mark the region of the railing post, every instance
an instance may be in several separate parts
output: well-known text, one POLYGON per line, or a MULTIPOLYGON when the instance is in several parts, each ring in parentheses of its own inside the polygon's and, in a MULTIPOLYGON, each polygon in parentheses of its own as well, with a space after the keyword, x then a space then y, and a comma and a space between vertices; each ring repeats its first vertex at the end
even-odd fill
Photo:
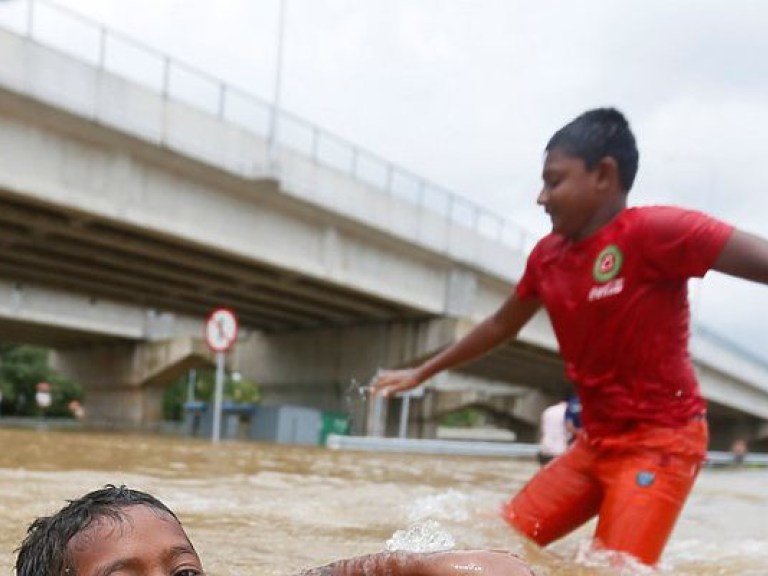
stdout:
POLYGON ((163 56, 163 68, 162 89, 162 93, 163 97, 167 99, 170 93, 170 76, 171 60, 169 56, 163 56))
POLYGON ((350 169, 350 173, 352 177, 357 178, 357 171, 358 157, 359 153, 357 147, 352 147, 352 153, 350 169))
POLYGON ((385 185, 385 190, 392 195, 393 191, 394 168, 391 163, 388 163, 387 166, 386 180, 385 185))
POLYGON ((319 145, 320 133, 319 129, 316 125, 312 125, 312 159, 315 164, 319 163, 319 145))
POLYGON ((99 33, 99 52, 98 61, 99 69, 103 71, 106 67, 106 50, 107 34, 107 30, 105 26, 100 26, 99 33))
POLYGON ((218 116, 218 118, 223 120, 225 116, 226 97, 227 91, 227 85, 222 81, 219 86, 218 116))
POLYGON ((426 182, 423 178, 419 180, 418 195, 418 206, 421 208, 425 208, 425 198, 426 182))
POLYGON ((32 39, 34 35, 34 18, 35 4, 35 0, 27 0, 27 36, 32 39))

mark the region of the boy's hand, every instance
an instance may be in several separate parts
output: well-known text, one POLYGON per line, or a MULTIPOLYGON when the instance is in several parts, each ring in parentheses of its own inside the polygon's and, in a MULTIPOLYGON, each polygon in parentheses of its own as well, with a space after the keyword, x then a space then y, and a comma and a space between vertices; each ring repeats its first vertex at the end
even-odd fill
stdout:
POLYGON ((375 396, 380 394, 385 397, 393 396, 400 392, 403 392, 417 387, 422 382, 418 377, 416 369, 389 370, 383 370, 378 372, 372 383, 372 392, 375 396))

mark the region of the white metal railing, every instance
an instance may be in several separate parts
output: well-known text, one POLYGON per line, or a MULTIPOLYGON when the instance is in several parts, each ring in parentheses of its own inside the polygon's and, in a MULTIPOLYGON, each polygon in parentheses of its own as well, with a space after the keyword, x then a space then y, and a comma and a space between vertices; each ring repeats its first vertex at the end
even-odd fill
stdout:
POLYGON ((432 211, 479 234, 525 252, 533 246, 534 236, 518 224, 501 216, 304 119, 193 66, 178 60, 142 42, 50 0, 20 0, 3 5, 0 25, 33 40, 91 64, 99 69, 135 82, 158 92, 166 98, 182 102, 252 132, 309 157, 315 162, 339 171, 368 185, 411 202, 418 207, 432 211))

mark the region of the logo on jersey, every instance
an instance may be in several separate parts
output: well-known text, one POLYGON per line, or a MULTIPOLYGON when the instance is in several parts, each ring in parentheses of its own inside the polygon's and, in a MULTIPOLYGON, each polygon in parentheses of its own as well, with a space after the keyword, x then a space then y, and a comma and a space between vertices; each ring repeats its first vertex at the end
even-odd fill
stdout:
POLYGON ((641 471, 636 474, 636 484, 641 487, 650 487, 654 483, 655 479, 655 473, 648 471, 641 471))
POLYGON ((616 277, 620 270, 623 262, 623 255, 617 245, 609 245, 600 252, 594 264, 593 271, 593 276, 596 281, 600 283, 604 283, 609 281, 616 277))
POLYGON ((593 286, 590 290, 587 298, 589 302, 599 300, 620 294, 624 288, 624 278, 620 277, 608 282, 604 284, 593 286))

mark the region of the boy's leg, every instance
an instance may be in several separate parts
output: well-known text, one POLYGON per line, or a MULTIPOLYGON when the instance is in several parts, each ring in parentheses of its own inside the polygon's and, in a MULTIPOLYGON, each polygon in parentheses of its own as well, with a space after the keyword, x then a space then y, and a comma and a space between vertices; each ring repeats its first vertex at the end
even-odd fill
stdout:
POLYGON ((699 471, 701 458, 692 447, 706 448, 707 439, 706 424, 701 420, 679 429, 663 429, 642 438, 633 438, 634 448, 630 453, 605 458, 597 467, 599 475, 605 486, 605 497, 599 512, 599 520, 596 532, 596 545, 604 548, 628 553, 646 564, 653 565, 658 561, 699 471), (670 453, 669 440, 674 436, 675 443, 682 453, 670 453))
POLYGON ((520 532, 540 545, 544 546, 577 528, 595 515, 599 508, 602 497, 602 488, 592 474, 594 455, 586 440, 579 438, 566 453, 551 462, 537 473, 504 507, 502 513, 505 520, 520 532))

